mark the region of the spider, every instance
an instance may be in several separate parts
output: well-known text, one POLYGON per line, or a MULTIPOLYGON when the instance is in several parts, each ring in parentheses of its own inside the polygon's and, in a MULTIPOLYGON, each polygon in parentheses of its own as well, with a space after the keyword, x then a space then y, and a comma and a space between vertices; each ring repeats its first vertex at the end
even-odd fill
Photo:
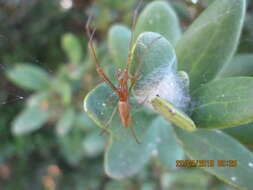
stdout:
MULTIPOLYGON (((102 68, 101 64, 100 64, 93 45, 93 40, 92 40, 95 32, 95 28, 91 31, 89 26, 91 21, 91 17, 90 15, 86 24, 86 32, 88 36, 89 39, 88 46, 90 49, 96 65, 96 70, 98 74, 111 89, 115 92, 118 97, 118 102, 117 106, 122 125, 127 128, 130 127, 132 133, 137 143, 140 144, 140 142, 137 137, 134 130, 133 129, 130 125, 131 117, 130 112, 129 93, 133 87, 140 77, 138 73, 139 73, 140 67, 141 64, 139 64, 133 76, 132 77, 129 73, 129 69, 132 62, 132 57, 133 55, 131 51, 131 47, 133 46, 133 30, 136 24, 136 20, 138 12, 139 9, 142 1, 141 0, 134 12, 132 24, 132 33, 128 50, 128 56, 126 68, 122 69, 118 69, 116 74, 116 78, 118 82, 118 87, 116 87, 105 73, 102 68), (130 87, 128 87, 128 82, 130 79, 130 87)), ((115 111, 117 111, 116 109, 112 114, 113 116, 115 111)), ((113 117, 112 115, 111 118, 113 117)))

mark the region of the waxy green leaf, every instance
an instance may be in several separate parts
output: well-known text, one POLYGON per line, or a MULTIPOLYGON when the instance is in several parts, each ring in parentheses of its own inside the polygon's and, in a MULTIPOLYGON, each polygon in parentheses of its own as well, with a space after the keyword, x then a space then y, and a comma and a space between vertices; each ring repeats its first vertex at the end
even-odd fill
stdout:
POLYGON ((122 25, 115 25, 110 28, 108 36, 108 41, 109 51, 111 55, 116 66, 120 68, 125 68, 127 64, 128 54, 131 36, 131 31, 126 27, 122 25))
POLYGON ((61 136, 65 136, 71 129, 73 126, 75 118, 75 112, 73 108, 68 108, 67 110, 63 112, 56 125, 56 131, 57 135, 61 136))
POLYGON ((98 135, 98 130, 94 130, 94 132, 90 132, 85 138, 82 143, 82 144, 84 151, 86 157, 95 157, 102 153, 104 150, 105 141, 105 137, 101 135, 98 135))
POLYGON ((158 95, 174 104, 179 108, 185 109, 189 101, 188 90, 188 77, 186 73, 182 72, 176 73, 176 69, 177 65, 176 57, 174 49, 170 44, 164 37, 157 33, 151 32, 145 32, 140 35, 136 42, 133 53, 133 60, 131 68, 133 79, 137 79, 137 81, 133 80, 134 84, 133 93, 137 99, 139 103, 143 103, 146 105, 150 104, 150 101, 158 95))
POLYGON ((180 38, 181 32, 178 19, 176 14, 175 12, 167 2, 163 1, 154 1, 146 6, 144 10, 143 10, 138 18, 136 26, 134 33, 134 39, 136 39, 141 33, 146 32, 155 32, 159 33, 167 39, 170 43, 174 45, 179 38, 180 38))
MULTIPOLYGON (((171 45, 167 40, 167 39, 160 35, 160 34, 152 32, 146 32, 139 35, 139 36, 134 47, 133 52, 133 59, 131 67, 131 71, 132 75, 140 77, 139 78, 138 82, 137 80, 137 85, 146 79, 146 78, 150 78, 150 74, 155 72, 155 70, 164 69, 162 70, 167 69, 171 71, 172 72, 176 72, 177 65, 175 52, 173 47, 171 45)), ((141 88, 142 83, 140 86, 136 88, 141 88)))
MULTIPOLYGON (((89 117, 95 121, 97 125, 108 132, 116 138, 123 138, 134 141, 133 136, 129 128, 126 129, 121 123, 120 117, 119 117, 117 104, 119 99, 109 86, 105 84, 101 84, 94 89, 90 92, 89 92, 84 101, 84 109, 87 113, 89 117)), ((135 131, 137 137, 141 138, 144 134, 147 129, 147 124, 149 124, 155 116, 155 114, 151 112, 144 111, 142 108, 134 109, 134 105, 130 108, 131 120, 130 125, 135 131)))
MULTIPOLYGON (((87 94, 84 100, 84 109, 92 120, 94 120, 97 125, 102 128, 106 128, 108 122, 114 110, 117 105, 117 99, 118 99, 115 93, 108 85, 103 83, 95 88, 87 94)), ((110 130, 110 128, 107 129, 110 130)))
POLYGON ((62 103, 66 105, 69 105, 71 103, 72 93, 72 89, 71 85, 67 82, 63 80, 60 80, 56 78, 56 79, 51 82, 51 86, 52 86, 51 90, 59 94, 61 98, 62 103))
POLYGON ((62 39, 62 46, 69 59, 71 62, 76 64, 80 62, 81 60, 83 51, 80 43, 78 38, 74 35, 69 33, 70 34, 65 34, 62 39))
POLYGON ((68 163, 74 166, 78 166, 79 163, 84 156, 83 142, 85 135, 84 131, 80 128, 76 127, 73 127, 73 128, 69 133, 64 136, 56 136, 58 137, 57 139, 60 145, 60 150, 61 154, 63 154, 65 159, 69 162, 68 163))
POLYGON ((32 106, 34 107, 29 107, 22 111, 15 119, 12 124, 12 133, 15 135, 24 135, 32 132, 42 127, 44 123, 46 123, 49 118, 50 114, 48 110, 44 110, 44 109, 38 106, 32 106))
POLYGON ((158 131, 158 135, 157 140, 158 141, 157 148, 155 152, 157 155, 159 160, 162 165, 163 166, 169 169, 175 169, 176 167, 176 160, 180 160, 183 159, 184 155, 183 149, 181 147, 177 142, 177 140, 175 136, 173 127, 161 117, 157 117, 152 123, 151 126, 152 126, 156 127, 158 131))
POLYGON ((216 0, 196 19, 183 35, 176 45, 176 51, 180 70, 186 71, 189 75, 191 83, 190 88, 193 90, 197 88, 202 84, 212 80, 220 70, 224 64, 230 60, 234 53, 238 44, 239 38, 240 36, 245 13, 245 0, 216 0))
POLYGON ((194 108, 192 118, 198 128, 223 128, 232 127, 248 123, 253 120, 253 81, 253 77, 233 77, 229 78, 226 78, 213 81, 204 85, 192 93, 194 108))
POLYGON ((222 131, 228 134, 236 139, 242 143, 245 144, 249 145, 253 145, 253 137, 252 139, 253 133, 253 124, 252 122, 250 123, 235 127, 223 129, 222 131))
POLYGON ((130 111, 131 115, 131 122, 130 126, 126 128, 122 126, 121 121, 118 114, 117 101, 118 99, 116 95, 112 90, 112 89, 105 84, 101 84, 88 94, 84 101, 84 108, 87 113, 98 125, 109 133, 110 137, 110 141, 106 151, 105 162, 105 169, 107 174, 112 177, 117 178, 121 178, 129 176, 134 174, 140 170, 148 160, 151 154, 151 152, 156 146, 156 136, 157 136, 155 132, 156 128, 149 127, 150 124, 155 116, 155 113, 150 113, 142 109, 134 109, 134 105, 130 111), (136 137, 142 144, 137 144, 133 133, 135 133, 136 137), (113 117, 113 112, 116 114, 113 117), (131 131, 130 127, 132 128, 133 132, 131 131))
POLYGON ((23 64, 19 63, 21 64, 17 64, 13 69, 8 71, 7 73, 7 77, 16 84, 20 86, 21 87, 31 90, 45 90, 49 88, 50 86, 50 76, 43 70, 35 65, 23 64))
POLYGON ((235 56, 233 60, 224 66, 221 71, 216 78, 230 77, 235 76, 253 76, 253 54, 240 54, 236 56, 235 56))
POLYGON ((29 97, 26 102, 27 107, 33 107, 40 106, 44 104, 48 104, 48 102, 50 98, 51 95, 50 92, 45 90, 46 91, 40 91, 35 93, 30 96, 29 97))
POLYGON ((108 184, 107 182, 105 186, 105 190, 124 190, 129 189, 130 186, 131 185, 127 183, 130 181, 125 180, 127 181, 118 180, 120 181, 112 180, 108 182, 108 184))
MULTIPOLYGON (((182 169, 181 170, 178 168, 180 170, 175 171, 177 172, 171 171, 167 172, 162 175, 162 184, 163 182, 166 189, 181 190, 202 190, 207 189, 208 184, 210 184, 210 176, 208 175, 203 171, 198 168, 182 169)), ((217 189, 220 190, 226 190, 224 189, 217 189)), ((174 165, 176 165, 176 162, 174 162, 174 165)))
POLYGON ((253 154, 237 141, 231 137, 218 130, 214 131, 200 130, 191 133, 175 128, 176 133, 179 141, 180 141, 182 146, 186 153, 191 159, 196 160, 214 160, 214 167, 201 167, 203 169, 229 184, 239 189, 246 190, 251 190, 253 186, 252 175, 253 177, 253 154), (238 164, 234 167, 227 167, 229 166, 219 167, 217 163, 219 159, 220 160, 224 160, 226 164, 228 160, 236 160, 238 164))
MULTIPOLYGON (((142 136, 139 138, 140 144, 139 144, 133 139, 115 139, 111 136, 106 152, 105 157, 105 170, 108 175, 114 178, 119 179, 131 176, 135 174, 142 169, 149 159, 152 153, 156 148, 158 141, 159 143, 157 126, 153 125, 149 126, 147 123, 145 126, 147 130, 143 132, 142 136)), ((124 130, 130 130, 129 128, 124 130)))

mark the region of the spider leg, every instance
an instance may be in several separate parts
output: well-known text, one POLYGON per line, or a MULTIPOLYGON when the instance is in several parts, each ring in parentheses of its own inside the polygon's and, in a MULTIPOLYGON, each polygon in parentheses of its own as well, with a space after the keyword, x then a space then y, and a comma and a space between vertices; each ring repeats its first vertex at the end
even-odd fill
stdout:
POLYGON ((158 37, 154 39, 147 45, 140 43, 141 44, 144 46, 145 50, 144 49, 144 53, 141 57, 138 65, 136 69, 134 74, 132 76, 131 74, 132 81, 131 79, 131 84, 129 88, 129 92, 131 90, 136 83, 141 77, 140 72, 141 68, 144 63, 144 57, 148 54, 148 50, 150 50, 150 49, 155 42, 161 38, 161 36, 158 37))
POLYGON ((128 91, 130 92, 139 79, 143 76, 142 75, 134 76, 131 75, 130 77, 131 79, 131 83, 128 91))
POLYGON ((130 129, 133 136, 137 144, 141 144, 141 143, 138 139, 136 134, 132 126, 130 126, 130 129))
POLYGON ((117 106, 116 105, 110 117, 106 123, 105 126, 106 127, 102 129, 99 135, 102 135, 106 132, 108 132, 108 127, 109 129, 110 124, 112 121, 115 115, 117 110, 117 106))
POLYGON ((134 11, 132 22, 131 31, 131 37, 128 49, 128 56, 127 69, 129 69, 130 65, 132 62, 132 54, 131 50, 133 45, 134 37, 134 32, 133 32, 136 25, 138 13, 141 6, 143 2, 143 0, 140 0, 137 6, 134 11))
POLYGON ((94 59, 96 66, 96 70, 99 75, 115 92, 118 92, 118 90, 114 85, 109 78, 104 72, 100 63, 99 62, 98 57, 97 57, 95 49, 93 45, 93 37, 95 32, 95 28, 91 33, 89 26, 91 21, 91 17, 90 15, 86 24, 86 32, 89 38, 88 46, 90 49, 94 59))
POLYGON ((130 105, 136 109, 140 108, 143 104, 144 105, 147 100, 148 100, 149 96, 147 96, 143 99, 145 100, 142 100, 142 101, 135 104, 130 105))

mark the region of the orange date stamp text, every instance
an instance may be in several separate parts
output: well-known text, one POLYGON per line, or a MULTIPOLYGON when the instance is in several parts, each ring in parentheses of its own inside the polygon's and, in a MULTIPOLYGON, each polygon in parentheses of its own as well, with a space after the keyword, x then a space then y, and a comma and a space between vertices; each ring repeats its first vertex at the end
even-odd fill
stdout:
POLYGON ((237 160, 176 160, 176 167, 216 167, 214 166, 221 167, 236 167, 237 165, 237 160))

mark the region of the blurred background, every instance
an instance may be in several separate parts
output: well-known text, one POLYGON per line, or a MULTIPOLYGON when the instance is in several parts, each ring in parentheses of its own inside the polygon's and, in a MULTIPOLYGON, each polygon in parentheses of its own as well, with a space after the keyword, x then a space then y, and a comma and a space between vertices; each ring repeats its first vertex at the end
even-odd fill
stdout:
MULTIPOLYGON (((110 70, 110 59, 106 45, 107 32, 114 23, 122 23, 131 27, 132 15, 139 0, 130 0, 126 1, 116 0, 0 0, 0 151, 0 190, 55 190, 59 189, 88 190, 140 190, 168 189, 179 190, 201 190, 208 189, 213 190, 232 189, 213 177, 197 169, 189 169, 165 170, 154 160, 135 177, 119 181, 111 179, 105 175, 103 165, 103 153, 106 142, 106 135, 101 137, 99 128, 86 116, 83 110, 83 99, 87 92, 101 81, 96 72, 90 54, 87 50, 87 39, 84 30, 88 15, 93 14, 92 26, 98 28, 95 37, 96 48, 100 59, 106 70, 110 70)), ((208 5, 213 0, 169 0, 178 15, 182 28, 185 29, 208 5)), ((243 53, 253 53, 253 2, 248 0, 248 5, 246 18, 238 52, 243 53)), ((144 0, 143 7, 152 0, 144 0)))

